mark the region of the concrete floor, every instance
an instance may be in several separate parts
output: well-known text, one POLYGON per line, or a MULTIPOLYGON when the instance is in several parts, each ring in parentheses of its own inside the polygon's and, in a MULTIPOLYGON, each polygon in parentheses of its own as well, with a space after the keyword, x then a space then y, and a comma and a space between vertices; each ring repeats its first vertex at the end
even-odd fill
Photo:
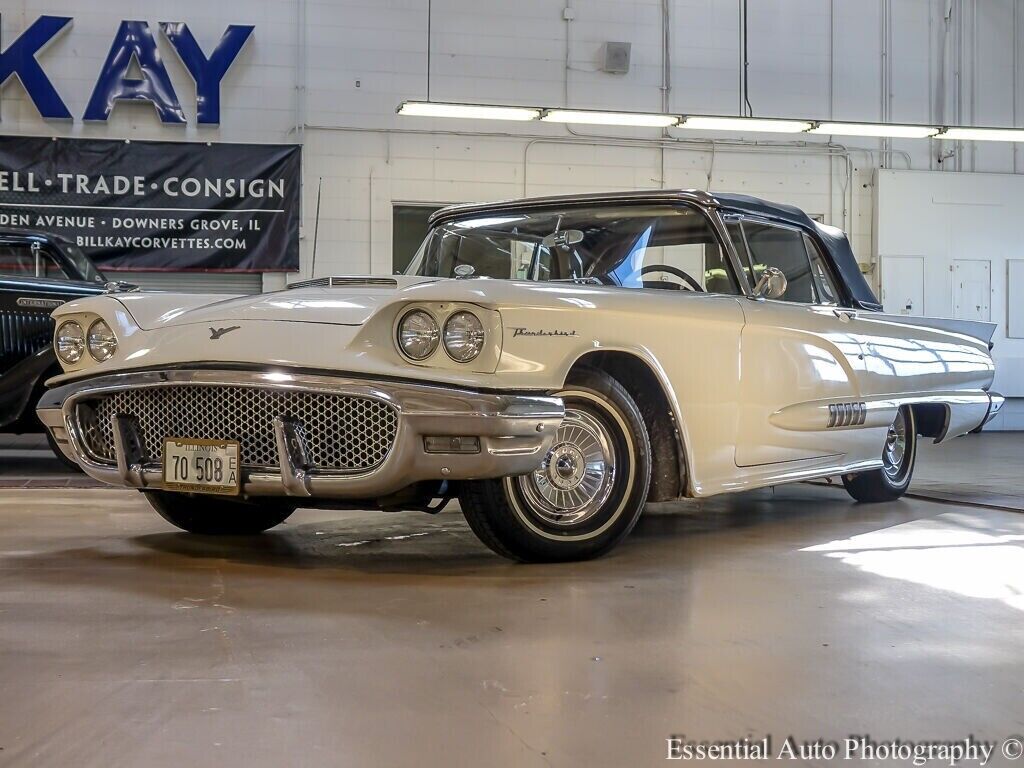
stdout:
POLYGON ((808 741, 869 733, 873 739, 1001 739, 1024 730, 1024 515, 1009 511, 1024 484, 1024 435, 981 435, 922 453, 918 492, 944 494, 944 503, 914 498, 883 505, 854 505, 841 489, 802 485, 649 509, 629 541, 610 557, 589 563, 553 566, 510 565, 478 545, 457 510, 438 515, 300 512, 271 534, 217 541, 175 533, 133 492, 98 489, 0 489, 0 766, 480 766, 611 766, 660 764, 670 734, 715 741, 772 735, 776 746, 789 735, 808 741), (965 504, 954 500, 961 481, 968 485, 965 504))

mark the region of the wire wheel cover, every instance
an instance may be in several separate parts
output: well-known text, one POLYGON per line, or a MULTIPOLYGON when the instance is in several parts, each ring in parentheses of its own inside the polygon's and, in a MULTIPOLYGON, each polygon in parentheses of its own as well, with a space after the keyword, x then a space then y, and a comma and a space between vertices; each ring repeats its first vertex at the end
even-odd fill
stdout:
POLYGON ((903 480, 907 467, 904 466, 908 446, 907 425, 903 410, 901 408, 889 429, 883 451, 883 468, 885 473, 891 481, 898 484, 903 480))
POLYGON ((615 477, 615 452, 612 437, 602 422, 584 410, 567 407, 564 419, 558 429, 551 449, 538 469, 515 480, 530 511, 545 523, 557 526, 581 525, 595 515, 606 503, 613 490, 615 477))

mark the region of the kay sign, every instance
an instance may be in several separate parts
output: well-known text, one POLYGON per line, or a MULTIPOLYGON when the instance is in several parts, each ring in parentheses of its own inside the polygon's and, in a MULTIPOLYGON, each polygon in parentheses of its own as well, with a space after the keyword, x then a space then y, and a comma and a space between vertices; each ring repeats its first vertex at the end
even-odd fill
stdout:
MULTIPOLYGON (((153 34, 147 21, 125 20, 120 23, 83 115, 85 121, 105 121, 118 100, 143 101, 152 103, 163 123, 184 125, 186 118, 162 60, 153 34), (133 63, 137 66, 140 77, 130 75, 133 63)), ((161 22, 160 29, 195 82, 198 124, 218 124, 220 120, 220 83, 254 30, 252 25, 230 25, 210 54, 206 55, 184 22, 161 22)), ((49 119, 72 119, 71 114, 37 58, 42 50, 70 27, 73 18, 43 15, 31 24, 17 39, 0 51, 0 88, 13 76, 17 76, 41 115, 49 119)))

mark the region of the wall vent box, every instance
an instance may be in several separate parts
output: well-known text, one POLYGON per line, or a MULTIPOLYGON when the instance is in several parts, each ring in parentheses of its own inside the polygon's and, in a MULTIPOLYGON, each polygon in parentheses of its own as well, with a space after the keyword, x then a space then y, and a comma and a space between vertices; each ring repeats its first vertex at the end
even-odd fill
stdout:
POLYGON ((629 72, 631 51, 631 43, 627 42, 606 42, 604 48, 604 61, 602 67, 604 72, 616 74, 625 74, 629 72))

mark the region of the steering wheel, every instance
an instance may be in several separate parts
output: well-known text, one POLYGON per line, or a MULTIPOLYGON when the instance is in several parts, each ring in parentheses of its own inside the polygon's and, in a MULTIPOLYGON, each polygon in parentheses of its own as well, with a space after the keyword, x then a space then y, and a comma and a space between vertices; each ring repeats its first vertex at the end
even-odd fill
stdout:
MULTIPOLYGON (((640 271, 641 277, 652 273, 661 272, 673 275, 683 281, 692 290, 698 292, 704 292, 702 286, 692 277, 684 271, 674 266, 661 264, 653 264, 642 267, 640 271)), ((682 290, 682 287, 672 283, 665 283, 665 287, 671 286, 676 290, 682 290)), ((644 281, 644 287, 651 287, 647 283, 652 281, 644 281)))

